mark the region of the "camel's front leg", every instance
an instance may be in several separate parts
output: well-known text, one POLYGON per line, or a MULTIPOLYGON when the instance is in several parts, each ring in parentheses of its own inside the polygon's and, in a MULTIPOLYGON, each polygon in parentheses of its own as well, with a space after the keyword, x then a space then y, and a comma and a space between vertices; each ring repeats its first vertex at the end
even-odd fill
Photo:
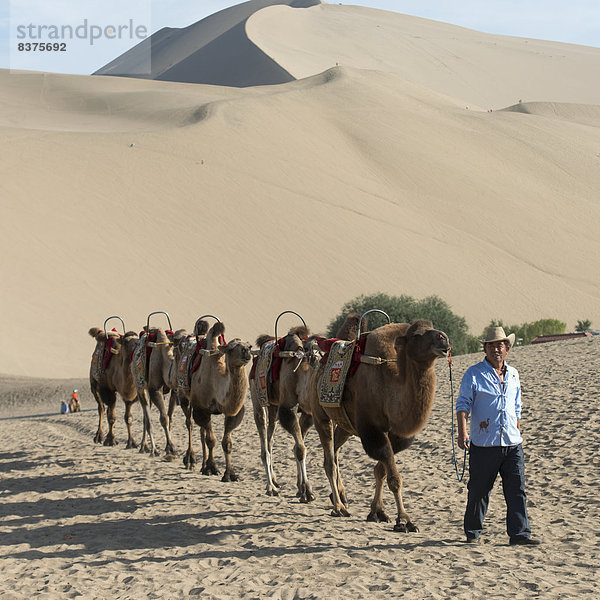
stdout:
POLYGON ((201 429, 201 433, 203 458, 201 473, 205 475, 217 475, 219 474, 214 457, 214 447, 216 443, 216 437, 212 428, 211 413, 203 408, 197 407, 193 407, 192 412, 194 420, 201 429))
POLYGON ((94 397, 97 403, 98 417, 98 426, 97 431, 93 439, 94 443, 102 443, 104 438, 102 428, 105 408, 104 404, 101 399, 98 389, 98 385, 95 381, 91 381, 91 390, 94 397))
POLYGON ((296 415, 291 408, 282 405, 279 409, 279 420, 282 425, 294 439, 294 454, 296 459, 297 473, 297 495, 302 503, 307 503, 314 500, 314 494, 307 476, 306 465, 306 450, 302 431, 296 415))
POLYGON ((253 407, 254 418, 259 437, 261 449, 261 461, 265 470, 266 482, 266 494, 270 496, 275 496, 279 495, 279 489, 274 483, 272 478, 271 449, 269 445, 267 429, 267 409, 255 403, 253 407))
POLYGON ((193 425, 191 405, 189 399, 184 394, 180 394, 180 404, 185 416, 185 421, 188 434, 188 447, 183 458, 183 462, 187 470, 193 470, 197 464, 197 460, 193 448, 193 425))
POLYGON ((225 460, 226 466, 224 474, 222 478, 223 482, 236 481, 240 480, 234 469, 232 463, 231 454, 232 456, 232 431, 241 424, 245 412, 245 408, 243 405, 239 412, 235 415, 225 417, 224 432, 222 442, 222 448, 225 455, 225 460))
POLYGON ((128 439, 126 447, 127 449, 132 448, 137 448, 137 444, 135 442, 132 429, 133 418, 131 414, 133 402, 125 402, 125 412, 124 419, 126 426, 128 434, 128 439))
MULTIPOLYGON (((393 530, 403 532, 417 532, 418 528, 411 521, 409 516, 406 512, 402 500, 401 493, 402 479, 397 468, 391 443, 387 435, 380 431, 363 423, 359 427, 359 432, 364 449, 370 457, 382 463, 386 472, 388 486, 395 498, 397 509, 397 519, 393 530)), ((380 509, 385 516, 381 499, 380 478, 383 479, 381 468, 377 464, 375 473, 376 479, 376 494, 372 503, 370 517, 380 509)))
POLYGON ((108 432, 104 441, 104 446, 114 446, 118 444, 114 434, 114 426, 116 419, 116 391, 105 388, 100 388, 100 395, 102 399, 102 403, 106 406, 106 413, 108 425, 108 432))
POLYGON ((332 492, 330 497, 333 505, 332 516, 350 516, 350 514, 341 500, 337 486, 338 478, 337 466, 335 460, 333 423, 325 413, 318 415, 313 415, 315 427, 319 435, 324 455, 324 468, 330 484, 332 492))
POLYGON ((165 404, 162 390, 149 390, 150 399, 159 411, 160 418, 160 422, 164 432, 166 440, 165 453, 168 456, 176 453, 171 437, 169 428, 170 420, 167 414, 167 410, 165 404))
POLYGON ((353 435, 337 425, 334 431, 334 445, 335 461, 337 477, 337 486, 341 501, 342 501, 346 508, 348 507, 348 502, 341 476, 341 471, 339 467, 339 452, 344 443, 353 435))

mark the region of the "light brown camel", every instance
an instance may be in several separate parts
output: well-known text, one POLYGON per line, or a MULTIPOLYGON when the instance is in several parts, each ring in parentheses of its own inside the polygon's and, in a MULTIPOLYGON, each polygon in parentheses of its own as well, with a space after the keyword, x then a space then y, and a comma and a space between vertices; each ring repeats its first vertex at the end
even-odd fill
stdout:
POLYGON ((148 452, 153 456, 158 456, 159 452, 154 441, 150 413, 150 402, 156 406, 160 414, 160 422, 165 434, 166 441, 165 454, 169 456, 175 455, 175 450, 170 433, 170 424, 164 397, 170 390, 170 371, 173 367, 174 360, 172 342, 167 333, 160 328, 152 328, 141 336, 132 361, 131 368, 144 416, 144 428, 142 440, 140 446, 140 452, 148 452), (140 367, 139 361, 142 352, 146 352, 146 343, 148 339, 150 352, 146 359, 146 366, 145 370, 140 367))
POLYGON ((99 328, 95 327, 89 330, 89 335, 96 339, 96 348, 92 356, 92 362, 90 370, 90 385, 92 393, 98 405, 99 425, 93 442, 103 443, 103 419, 105 407, 109 429, 103 444, 107 446, 113 446, 117 444, 114 432, 114 425, 116 418, 116 395, 119 394, 125 403, 125 413, 124 418, 128 433, 127 448, 138 447, 133 438, 131 409, 133 404, 137 399, 137 393, 130 367, 132 351, 138 341, 138 335, 133 332, 128 332, 122 337, 115 332, 105 332, 99 328), (112 351, 106 347, 106 352, 111 352, 112 356, 105 370, 103 364, 105 357, 105 343, 108 336, 112 341, 112 351))
POLYGON ((241 424, 244 413, 244 402, 248 386, 246 367, 251 358, 251 344, 236 338, 225 344, 219 344, 219 337, 224 334, 225 328, 223 322, 217 322, 209 330, 206 339, 206 348, 200 367, 192 376, 191 384, 190 403, 194 420, 204 431, 203 457, 202 474, 218 474, 213 452, 216 439, 212 428, 211 415, 216 414, 223 414, 225 418, 222 446, 225 456, 226 467, 221 481, 237 481, 238 477, 232 465, 231 455, 232 451, 232 431, 241 424))
MULTIPOLYGON (((261 444, 261 458, 266 475, 266 495, 279 495, 279 487, 272 466, 272 458, 273 436, 277 418, 283 427, 294 439, 294 453, 297 469, 297 495, 302 503, 306 503, 315 499, 306 471, 306 449, 304 441, 306 434, 312 423, 312 416, 301 411, 299 419, 296 410, 300 394, 310 373, 307 357, 304 352, 303 341, 309 334, 309 330, 304 325, 290 329, 289 333, 278 341, 273 359, 273 370, 277 373, 270 387, 266 406, 261 405, 258 388, 258 377, 256 373, 250 383, 250 387, 254 417, 261 444), (287 356, 277 359, 278 352, 284 352, 287 356)), ((260 349, 265 344, 274 340, 274 336, 262 335, 255 342, 260 349)))
MULTIPOLYGON (((191 470, 195 468, 197 461, 193 446, 193 421, 190 401, 192 368, 193 370, 195 361, 201 361, 202 356, 198 351, 206 344, 204 343, 209 324, 205 321, 198 321, 194 329, 194 335, 190 335, 183 329, 176 331, 173 338, 174 366, 171 370, 170 382, 171 390, 170 402, 168 411, 170 422, 176 404, 180 405, 185 416, 188 435, 188 447, 182 459, 186 469, 191 470), (195 350, 192 355, 188 350, 195 350), (180 385, 182 378, 185 383, 180 385)), ((201 429, 202 443, 204 448, 204 431, 201 429)))
POLYGON ((361 364, 353 376, 348 378, 344 390, 343 404, 347 419, 341 418, 339 409, 323 408, 319 402, 319 390, 325 369, 322 365, 312 374, 309 401, 314 421, 324 452, 324 467, 331 486, 334 516, 348 516, 347 504, 341 483, 337 455, 340 446, 353 434, 359 435, 366 454, 377 461, 375 468, 376 489, 368 519, 374 521, 390 521, 383 508, 382 492, 385 477, 395 499, 397 508, 396 531, 419 531, 404 508, 401 493, 402 478, 397 469, 394 454, 409 447, 417 433, 423 429, 429 417, 434 398, 436 380, 434 366, 436 359, 447 354, 451 345, 445 332, 434 329, 430 321, 418 320, 411 325, 406 323, 386 325, 366 334, 365 356, 381 357, 385 362, 380 365, 361 364), (338 425, 334 438, 334 422, 338 425))

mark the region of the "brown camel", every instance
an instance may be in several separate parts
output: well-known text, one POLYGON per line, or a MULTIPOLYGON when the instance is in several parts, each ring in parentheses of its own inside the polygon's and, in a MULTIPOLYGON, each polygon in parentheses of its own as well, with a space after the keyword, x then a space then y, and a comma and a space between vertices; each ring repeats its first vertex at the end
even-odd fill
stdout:
POLYGON ((166 441, 165 454, 168 456, 176 454, 170 433, 170 424, 164 397, 170 390, 170 371, 173 367, 174 360, 172 342, 167 333, 160 328, 151 328, 141 336, 133 357, 131 368, 144 416, 144 429, 139 451, 149 453, 153 456, 158 456, 159 452, 154 441, 150 413, 150 402, 156 406, 160 414, 160 422, 165 434, 166 441), (145 369, 141 360, 146 352, 145 369), (146 353, 147 348, 151 351, 146 353))
POLYGON ((116 418, 115 406, 117 392, 125 402, 125 413, 124 418, 128 433, 127 448, 138 447, 133 438, 131 409, 133 404, 137 399, 137 393, 130 367, 131 361, 131 354, 138 341, 138 335, 133 332, 128 332, 121 336, 115 332, 105 332, 95 326, 89 330, 89 334, 96 339, 96 348, 92 357, 92 362, 90 370, 90 385, 92 393, 98 405, 99 425, 93 442, 103 443, 103 419, 105 406, 109 430, 104 441, 104 446, 113 446, 117 444, 114 432, 114 425, 116 418), (108 357, 107 352, 112 355, 106 366, 105 362, 108 357), (105 346, 108 338, 111 347, 105 346))
POLYGON ((311 379, 309 402, 314 421, 324 452, 324 467, 331 486, 334 516, 348 516, 347 504, 339 473, 337 454, 340 446, 353 434, 358 435, 367 454, 378 462, 375 467, 376 488, 368 519, 374 521, 390 521, 383 508, 382 492, 385 477, 395 498, 397 509, 396 531, 419 531, 404 509, 401 494, 402 478, 397 469, 394 454, 409 447, 415 436, 426 425, 433 403, 436 380, 434 366, 436 359, 447 354, 450 347, 448 336, 443 332, 434 329, 430 321, 418 320, 411 325, 406 323, 386 325, 367 334, 364 355, 383 358, 381 365, 362 364, 353 376, 347 379, 343 397, 344 410, 322 407, 319 401, 319 391, 324 372, 323 365, 316 369, 311 379), (334 422, 338 425, 334 436, 334 422))
POLYGON ((222 446, 225 456, 226 468, 221 481, 237 481, 238 477, 232 465, 231 457, 232 449, 232 431, 241 424, 244 413, 244 402, 248 386, 246 367, 251 358, 251 344, 236 338, 225 344, 219 342, 219 338, 224 335, 225 328, 223 322, 217 322, 209 330, 206 339, 206 348, 203 352, 204 356, 199 368, 192 376, 191 382, 190 403, 194 420, 204 431, 203 457, 202 474, 218 474, 213 452, 216 440, 212 427, 211 416, 215 414, 223 414, 225 418, 222 446))
MULTIPOLYGON (((174 366, 171 370, 170 382, 171 390, 169 409, 169 419, 171 420, 175 405, 179 404, 185 416, 188 435, 188 447, 182 459, 186 469, 191 470, 195 468, 197 461, 193 446, 193 421, 190 400, 192 374, 197 370, 201 361, 200 349, 204 346, 209 324, 205 321, 198 321, 194 329, 194 335, 190 335, 183 329, 176 331, 173 338, 174 366)), ((204 448, 204 431, 201 429, 202 443, 204 448)))
MULTIPOLYGON (((301 411, 299 419, 295 410, 299 401, 299 396, 310 374, 308 359, 304 352, 303 341, 310 334, 306 326, 291 328, 287 335, 279 340, 274 352, 272 370, 274 377, 265 403, 261 404, 258 386, 258 377, 256 373, 250 383, 250 387, 254 417, 261 444, 261 458, 267 478, 266 491, 267 495, 279 495, 279 486, 273 471, 272 460, 273 435, 277 418, 286 431, 294 438, 294 452, 297 468, 297 495, 302 503, 306 503, 315 499, 306 471, 306 450, 304 441, 306 434, 312 423, 312 416, 301 411), (284 357, 278 358, 280 352, 286 353, 284 357)), ((265 343, 276 340, 272 336, 264 335, 257 338, 256 345, 261 349, 265 343)))

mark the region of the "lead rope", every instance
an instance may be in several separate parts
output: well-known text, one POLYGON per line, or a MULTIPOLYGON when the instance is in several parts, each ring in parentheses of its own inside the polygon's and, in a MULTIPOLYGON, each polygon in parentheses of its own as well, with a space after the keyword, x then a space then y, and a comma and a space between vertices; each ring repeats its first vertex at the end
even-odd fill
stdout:
POLYGON ((452 444, 453 462, 458 482, 462 482, 465 474, 467 453, 467 449, 465 446, 463 459, 462 472, 459 474, 458 460, 457 459, 455 445, 455 433, 454 414, 455 416, 454 403, 453 378, 452 373, 452 362, 451 349, 448 354, 449 375, 450 383, 451 413, 451 436, 452 444))

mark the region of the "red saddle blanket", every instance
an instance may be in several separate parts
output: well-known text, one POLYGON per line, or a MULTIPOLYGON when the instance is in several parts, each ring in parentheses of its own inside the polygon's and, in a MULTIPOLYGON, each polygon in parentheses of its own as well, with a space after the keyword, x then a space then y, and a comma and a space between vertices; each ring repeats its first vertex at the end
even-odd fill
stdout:
MULTIPOLYGON (((355 374, 360 364, 360 358, 364 353, 367 337, 365 336, 360 339, 356 344, 352 358, 352 363, 348 372, 348 376, 351 377, 355 374)), ((322 365, 326 365, 329 353, 333 344, 340 340, 336 338, 324 338, 318 337, 315 338, 320 349, 324 354, 320 361, 322 365)))
MULTIPOLYGON (((103 355, 102 369, 104 372, 108 368, 111 359, 114 354, 111 350, 115 347, 115 343, 116 337, 110 334, 105 340, 104 344, 103 355)), ((121 340, 123 336, 117 333, 116 329, 113 328, 111 333, 116 333, 121 340)))

